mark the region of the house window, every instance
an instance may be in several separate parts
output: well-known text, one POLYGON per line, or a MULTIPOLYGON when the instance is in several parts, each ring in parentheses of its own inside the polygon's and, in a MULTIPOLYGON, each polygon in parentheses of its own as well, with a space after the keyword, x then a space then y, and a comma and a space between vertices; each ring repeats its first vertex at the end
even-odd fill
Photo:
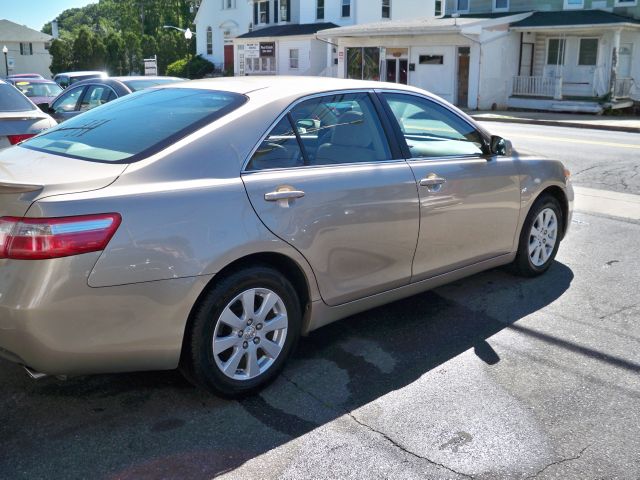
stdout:
POLYGON ((494 0, 493 9, 495 11, 505 11, 509 9, 509 0, 494 0))
POLYGON ((31 43, 25 42, 21 42, 20 45, 20 54, 23 55, 33 55, 33 44, 31 43))
POLYGON ((457 0, 457 9, 456 7, 457 12, 468 12, 469 10, 469 6, 470 0, 457 0))
POLYGON ((547 65, 564 65, 565 45, 565 39, 552 38, 548 40, 547 57, 547 65))
POLYGON ((228 9, 232 9, 236 8, 236 0, 223 0, 222 5, 223 3, 222 9, 224 10, 228 9))
POLYGON ((444 56, 442 55, 420 55, 419 58, 419 64, 422 65, 443 65, 444 63, 444 56))
POLYGON ((258 9, 259 14, 258 16, 260 25, 261 24, 265 24, 269 23, 269 2, 267 1, 262 1, 258 3, 258 9))
POLYGON ((564 0, 564 9, 582 9, 584 5, 584 0, 564 0))
POLYGON ((351 16, 351 0, 342 0, 341 15, 344 19, 351 16))
POLYGON ((212 55, 213 53, 213 34, 212 27, 207 27, 206 36, 206 47, 207 55, 212 55))
POLYGON ((380 48, 374 47, 350 47, 346 49, 346 70, 347 78, 352 79, 373 80, 380 81, 380 48))
POLYGON ((436 0, 435 3, 435 15, 436 17, 440 16, 444 14, 443 9, 443 0, 436 0))
POLYGON ((637 4, 637 0, 615 0, 615 6, 618 7, 625 7, 636 6, 637 4))
POLYGON ((280 0, 280 21, 285 22, 286 22, 290 21, 289 16, 289 1, 291 0, 280 0))
POLYGON ((594 66, 597 64, 598 44, 598 39, 590 38, 582 38, 580 40, 579 55, 578 64, 584 66, 594 66))
POLYGON ((390 19, 391 17, 391 0, 382 0, 382 18, 385 19, 390 19))
POLYGON ((317 1, 316 8, 316 19, 319 20, 324 20, 325 16, 325 1, 323 0, 315 0, 317 1))
POLYGON ((299 49, 290 49, 289 52, 289 68, 293 70, 297 70, 299 67, 299 49))

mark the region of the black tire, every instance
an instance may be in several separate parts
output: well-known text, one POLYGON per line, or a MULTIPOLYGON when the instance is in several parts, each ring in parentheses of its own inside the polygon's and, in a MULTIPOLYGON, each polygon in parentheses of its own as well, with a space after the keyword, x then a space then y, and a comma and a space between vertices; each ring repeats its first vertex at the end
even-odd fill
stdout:
POLYGON ((547 271, 553 262, 557 253, 563 234, 564 219, 561 207, 557 199, 551 195, 547 194, 542 194, 534 203, 531 208, 524 223, 520 236, 517 255, 511 267, 511 271, 516 274, 525 277, 534 277, 542 274, 547 271), (555 213, 558 224, 557 229, 557 236, 553 250, 547 259, 542 265, 535 265, 529 255, 529 243, 531 236, 531 229, 539 214, 546 209, 550 209, 555 213))
POLYGON ((300 335, 301 323, 301 307, 295 290, 287 279, 277 271, 267 266, 256 266, 234 272, 219 281, 202 297, 194 308, 191 319, 186 331, 180 365, 180 369, 187 380, 197 386, 226 397, 238 397, 252 394, 264 387, 276 378, 296 345, 300 335), (270 290, 278 295, 284 304, 288 320, 287 330, 282 349, 268 369, 254 378, 236 380, 226 375, 217 365, 212 346, 215 330, 221 315, 229 303, 240 294, 254 288, 270 290))

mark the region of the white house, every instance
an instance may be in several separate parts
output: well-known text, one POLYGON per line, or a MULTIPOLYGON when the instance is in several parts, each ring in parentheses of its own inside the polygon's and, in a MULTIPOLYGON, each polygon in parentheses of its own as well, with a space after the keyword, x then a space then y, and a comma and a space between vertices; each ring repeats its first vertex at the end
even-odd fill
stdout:
POLYGON ((53 37, 16 23, 0 18, 0 49, 7 48, 7 56, 0 52, 0 76, 23 73, 37 73, 46 78, 51 78, 50 66, 51 58, 48 49, 53 37))
POLYGON ((319 30, 376 21, 409 18, 418 14, 426 16, 435 9, 435 0, 203 0, 195 20, 197 34, 197 52, 212 62, 220 69, 231 70, 237 75, 270 74, 284 74, 305 75, 332 74, 338 60, 337 53, 326 41, 317 39, 316 34, 319 30), (237 46, 232 57, 232 45, 237 46))

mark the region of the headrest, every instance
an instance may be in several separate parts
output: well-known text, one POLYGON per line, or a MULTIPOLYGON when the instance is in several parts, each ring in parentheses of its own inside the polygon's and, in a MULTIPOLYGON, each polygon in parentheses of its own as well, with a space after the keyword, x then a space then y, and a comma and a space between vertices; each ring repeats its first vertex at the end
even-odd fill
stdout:
POLYGON ((333 132, 331 143, 334 145, 347 146, 368 147, 372 142, 373 138, 371 134, 370 126, 366 124, 364 113, 354 111, 350 111, 343 114, 338 118, 338 122, 333 132))

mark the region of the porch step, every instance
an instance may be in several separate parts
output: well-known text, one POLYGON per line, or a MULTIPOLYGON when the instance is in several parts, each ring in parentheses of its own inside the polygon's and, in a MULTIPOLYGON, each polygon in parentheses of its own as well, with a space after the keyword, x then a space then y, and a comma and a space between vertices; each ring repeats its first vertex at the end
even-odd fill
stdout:
POLYGON ((600 114, 604 111, 602 105, 596 102, 572 101, 561 101, 552 103, 548 110, 558 112, 583 113, 589 113, 600 114))

